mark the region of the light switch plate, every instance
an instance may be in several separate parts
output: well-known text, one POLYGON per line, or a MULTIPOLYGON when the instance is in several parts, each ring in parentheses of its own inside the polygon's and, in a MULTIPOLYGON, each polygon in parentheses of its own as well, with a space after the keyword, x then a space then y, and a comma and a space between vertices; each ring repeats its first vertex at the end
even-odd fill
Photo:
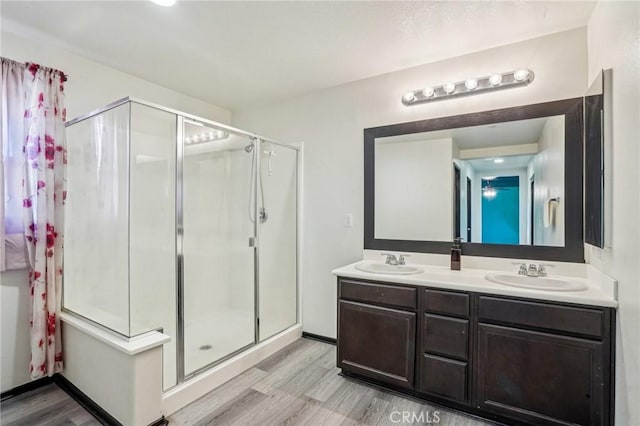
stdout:
POLYGON ((346 213, 344 217, 344 226, 347 227, 353 227, 353 214, 351 213, 346 213))

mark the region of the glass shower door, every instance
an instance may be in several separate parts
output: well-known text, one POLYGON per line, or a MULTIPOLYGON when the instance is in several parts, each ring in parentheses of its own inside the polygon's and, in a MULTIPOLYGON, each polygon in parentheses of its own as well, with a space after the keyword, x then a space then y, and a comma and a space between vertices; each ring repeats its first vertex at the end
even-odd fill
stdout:
POLYGON ((297 198, 298 181, 297 158, 298 153, 295 149, 263 141, 261 142, 260 174, 258 182, 260 206, 264 213, 258 226, 259 248, 259 340, 263 341, 295 324, 297 320, 297 198))
POLYGON ((182 263, 183 285, 182 303, 183 309, 184 375, 188 376, 209 365, 227 357, 255 342, 255 254, 250 239, 255 237, 251 214, 251 192, 255 190, 251 184, 254 171, 252 141, 246 137, 228 133, 224 130, 185 119, 183 127, 182 198, 182 263))

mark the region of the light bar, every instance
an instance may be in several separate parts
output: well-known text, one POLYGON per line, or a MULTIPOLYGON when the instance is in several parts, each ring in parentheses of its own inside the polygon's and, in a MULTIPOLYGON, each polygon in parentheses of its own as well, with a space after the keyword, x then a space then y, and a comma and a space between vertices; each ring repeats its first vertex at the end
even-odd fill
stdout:
POLYGON ((519 69, 511 72, 493 74, 482 78, 470 78, 466 80, 455 82, 449 82, 439 85, 411 91, 405 94, 402 98, 402 103, 407 106, 457 97, 470 95, 529 85, 534 79, 535 75, 530 69, 519 69))

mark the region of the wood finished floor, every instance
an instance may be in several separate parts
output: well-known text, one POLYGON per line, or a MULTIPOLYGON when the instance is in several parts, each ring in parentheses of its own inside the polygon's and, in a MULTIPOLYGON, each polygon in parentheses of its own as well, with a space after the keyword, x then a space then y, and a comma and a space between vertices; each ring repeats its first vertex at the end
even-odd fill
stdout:
MULTIPOLYGON (((336 364, 336 346, 308 339, 300 339, 262 362, 169 417, 170 425, 237 425, 241 426, 260 425, 405 425, 410 423, 394 423, 390 417, 392 412, 439 412, 439 426, 476 426, 490 424, 436 407, 340 376, 336 364)), ((424 421, 413 424, 429 424, 424 421)))
POLYGON ((102 424, 96 419, 59 387, 54 383, 45 386, 8 399, 0 403, 0 425, 5 426, 91 426, 102 424))
MULTIPOLYGON (((339 369, 335 366, 336 346, 308 339, 300 339, 279 352, 170 416, 170 425, 187 425, 191 426, 216 425, 262 426, 281 425, 406 425, 411 423, 393 422, 390 416, 392 412, 430 413, 439 412, 439 426, 477 426, 490 424, 465 416, 350 379, 339 376, 339 369)), ((5 401, 0 404, 0 425, 5 426, 91 426, 101 424, 54 383, 5 401)), ((429 424, 423 421, 412 424, 429 424)))

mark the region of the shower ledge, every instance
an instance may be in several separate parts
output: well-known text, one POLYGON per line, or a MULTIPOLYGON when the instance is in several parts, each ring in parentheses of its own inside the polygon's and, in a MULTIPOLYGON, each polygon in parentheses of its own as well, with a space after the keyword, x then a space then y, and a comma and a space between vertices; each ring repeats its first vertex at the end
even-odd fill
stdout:
POLYGON ((107 331, 87 321, 65 312, 62 312, 60 317, 63 322, 83 332, 108 345, 128 355, 135 355, 166 343, 170 341, 171 337, 158 331, 152 331, 130 338, 123 337, 107 331))

